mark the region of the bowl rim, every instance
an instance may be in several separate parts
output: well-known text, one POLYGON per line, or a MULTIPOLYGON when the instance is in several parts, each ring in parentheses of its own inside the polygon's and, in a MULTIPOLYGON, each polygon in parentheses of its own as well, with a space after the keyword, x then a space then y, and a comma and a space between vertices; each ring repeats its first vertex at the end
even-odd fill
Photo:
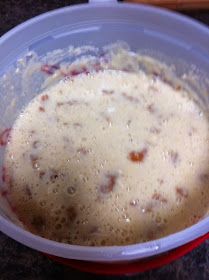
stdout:
MULTIPOLYGON (((46 239, 31 233, 0 216, 0 231, 19 242, 27 246, 45 253, 65 258, 92 261, 104 262, 123 261, 140 259, 160 254, 185 244, 209 232, 209 217, 205 218, 196 224, 181 231, 159 239, 147 242, 123 246, 113 246, 97 247, 74 245, 66 244, 46 239)), ((207 26, 185 16, 179 14, 172 11, 147 5, 136 4, 116 3, 107 2, 109 3, 96 3, 75 5, 62 8, 47 12, 26 21, 13 28, 0 38, 0 45, 15 34, 48 17, 55 16, 64 12, 80 11, 84 11, 93 7, 109 7, 126 8, 132 10, 140 9, 141 11, 153 13, 162 16, 168 16, 187 25, 194 27, 205 34, 209 37, 209 30, 207 26)))
POLYGON ((178 232, 159 239, 136 244, 121 246, 103 246, 98 247, 73 245, 62 243, 47 239, 34 234, 20 227, 5 219, 4 217, 0 216, 0 231, 17 241, 29 247, 42 252, 45 253, 68 259, 72 259, 88 261, 107 262, 111 262, 137 260, 161 254, 186 244, 200 237, 209 232, 209 217, 206 218, 190 227, 178 232))

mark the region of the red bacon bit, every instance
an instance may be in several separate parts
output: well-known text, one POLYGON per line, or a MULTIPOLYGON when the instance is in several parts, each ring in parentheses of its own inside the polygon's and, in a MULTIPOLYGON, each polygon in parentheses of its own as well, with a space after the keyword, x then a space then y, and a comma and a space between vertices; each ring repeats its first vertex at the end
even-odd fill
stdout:
POLYGON ((39 109, 40 112, 45 112, 45 111, 44 107, 40 106, 39 109))
POLYGON ((186 199, 188 196, 188 192, 185 188, 179 187, 177 185, 176 190, 177 199, 181 201, 182 199, 186 199))
POLYGON ((2 179, 3 183, 9 184, 10 182, 10 178, 6 167, 4 165, 2 168, 2 179))
POLYGON ((5 182, 6 182, 6 168, 4 167, 2 167, 2 181, 5 182))
POLYGON ((80 70, 78 70, 74 69, 76 70, 71 70, 69 73, 70 76, 76 76, 82 74, 80 73, 84 73, 80 70))
POLYGON ((105 177, 105 183, 103 183, 100 187, 100 192, 104 194, 107 194, 113 191, 115 184, 116 184, 117 176, 113 174, 107 174, 105 177))
POLYGON ((49 98, 50 97, 46 94, 47 95, 42 95, 41 97, 41 101, 43 101, 43 102, 48 100, 49 98))
POLYGON ((89 70, 84 66, 79 69, 73 69, 68 72, 65 72, 61 70, 61 74, 65 77, 71 77, 76 76, 82 74, 88 74, 89 72, 89 70))
POLYGON ((2 190, 1 192, 1 196, 4 197, 8 196, 9 193, 8 190, 2 190))
POLYGON ((152 199, 153 199, 162 203, 167 203, 167 199, 159 193, 154 193, 152 197, 152 199))
POLYGON ((138 103, 139 103, 139 99, 136 97, 131 96, 126 93, 122 93, 122 96, 126 99, 131 102, 138 103))
POLYGON ((9 128, 5 129, 1 134, 0 132, 0 146, 4 146, 7 145, 8 142, 10 137, 11 128, 9 128))
POLYGON ((143 161, 147 153, 147 149, 145 147, 143 150, 139 151, 134 151, 130 152, 128 157, 132 162, 139 163, 143 161))
POLYGON ((40 179, 42 179, 46 173, 44 171, 40 171, 39 176, 40 179))
POLYGON ((182 90, 182 86, 178 84, 178 85, 175 86, 175 90, 179 91, 182 90))
POLYGON ((53 75, 57 69, 58 70, 60 68, 59 65, 53 65, 45 64, 41 66, 41 71, 49 75, 53 75))
MULTIPOLYGON (((16 206, 10 204, 12 203, 8 200, 8 202, 10 205, 11 209, 13 212, 13 213, 17 214, 17 210, 16 206)), ((20 217, 19 220, 21 221, 20 217)))

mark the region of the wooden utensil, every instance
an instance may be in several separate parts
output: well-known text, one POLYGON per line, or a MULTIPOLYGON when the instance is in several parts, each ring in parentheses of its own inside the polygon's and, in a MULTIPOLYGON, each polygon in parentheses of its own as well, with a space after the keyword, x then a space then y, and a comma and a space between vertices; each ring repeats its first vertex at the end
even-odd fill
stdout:
POLYGON ((125 0, 125 2, 138 3, 148 4, 152 5, 159 6, 172 9, 181 10, 201 9, 209 9, 209 0, 125 0))

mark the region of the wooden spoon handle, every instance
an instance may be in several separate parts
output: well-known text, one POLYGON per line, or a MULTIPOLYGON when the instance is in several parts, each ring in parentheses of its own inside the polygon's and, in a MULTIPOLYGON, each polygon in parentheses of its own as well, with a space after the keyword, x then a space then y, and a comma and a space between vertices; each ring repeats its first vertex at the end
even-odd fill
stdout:
POLYGON ((140 3, 147 4, 164 7, 166 8, 182 10, 199 9, 209 9, 209 0, 125 0, 125 2, 136 3, 140 3))

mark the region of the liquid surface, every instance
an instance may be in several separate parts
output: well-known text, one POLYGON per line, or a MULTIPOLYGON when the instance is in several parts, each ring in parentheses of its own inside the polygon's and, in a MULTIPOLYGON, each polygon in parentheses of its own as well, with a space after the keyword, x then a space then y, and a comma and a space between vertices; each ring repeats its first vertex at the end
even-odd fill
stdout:
POLYGON ((6 151, 5 166, 9 188, 8 199, 22 222, 33 232, 50 239, 72 244, 87 245, 125 245, 159 238, 187 227, 198 221, 208 211, 209 185, 208 163, 209 159, 208 141, 209 137, 209 126, 207 117, 200 108, 183 89, 175 89, 158 78, 154 79, 142 72, 130 73, 117 70, 106 70, 95 73, 80 75, 70 80, 62 81, 39 95, 31 101, 15 122, 6 151))

